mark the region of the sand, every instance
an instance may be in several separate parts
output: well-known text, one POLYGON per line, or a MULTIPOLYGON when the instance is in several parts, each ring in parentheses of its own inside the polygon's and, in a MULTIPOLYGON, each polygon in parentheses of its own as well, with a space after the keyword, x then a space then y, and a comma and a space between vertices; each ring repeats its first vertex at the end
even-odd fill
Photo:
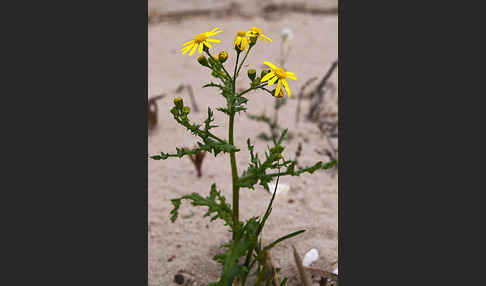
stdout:
MULTIPOLYGON (((291 90, 296 94, 307 79, 316 76, 321 78, 338 55, 338 16, 316 16, 297 14, 288 14, 279 19, 268 21, 261 18, 247 19, 233 18, 224 20, 197 18, 171 23, 163 22, 149 26, 149 93, 149 97, 164 93, 166 97, 158 101, 159 115, 157 128, 149 132, 148 153, 175 152, 175 147, 192 147, 197 139, 175 122, 169 112, 174 97, 182 96, 188 105, 191 101, 186 91, 176 95, 175 90, 180 84, 191 84, 200 112, 191 114, 192 120, 203 123, 208 106, 215 107, 224 105, 224 100, 215 89, 200 88, 211 79, 208 70, 198 65, 195 54, 191 57, 178 54, 181 44, 191 39, 195 34, 219 27, 225 31, 217 36, 222 42, 214 45, 214 53, 225 49, 231 56, 225 66, 233 67, 232 41, 236 31, 255 26, 262 28, 264 33, 274 39, 271 47, 260 41, 252 52, 238 82, 238 87, 245 88, 249 85, 245 74, 248 68, 262 69, 264 59, 277 63, 280 49, 280 33, 283 28, 290 28, 295 35, 291 43, 292 49, 285 67, 298 76, 299 81, 290 81, 291 90)), ((219 251, 219 246, 229 240, 231 235, 221 221, 210 222, 208 218, 203 218, 206 208, 197 208, 183 202, 178 220, 174 223, 170 222, 171 199, 193 192, 198 192, 205 196, 209 193, 211 184, 216 183, 219 190, 231 201, 231 178, 228 154, 215 156, 208 154, 203 164, 203 176, 199 179, 189 158, 173 158, 163 161, 148 160, 149 222, 148 245, 148 285, 174 285, 174 275, 181 270, 189 271, 200 285, 217 280, 221 270, 220 266, 210 258, 219 251)), ((338 179, 322 170, 312 175, 306 174, 299 177, 284 177, 279 181, 290 186, 290 190, 277 196, 272 213, 264 230, 264 244, 288 233, 303 229, 307 231, 303 234, 277 245, 272 252, 274 263, 282 268, 281 277, 289 276, 288 285, 300 285, 292 254, 291 243, 295 244, 302 257, 310 248, 316 248, 321 256, 312 266, 317 268, 326 266, 326 261, 336 261, 338 256, 338 179)), ((303 166, 313 164, 320 160, 326 162, 328 158, 316 153, 315 149, 327 146, 326 140, 322 138, 316 126, 302 119, 297 126, 295 119, 296 100, 291 100, 281 109, 279 124, 288 128, 298 136, 285 144, 287 157, 294 158, 299 141, 304 145, 299 164, 303 166)), ((235 120, 235 143, 242 151, 237 153, 238 171, 246 169, 249 159, 246 143, 247 137, 251 139, 262 157, 268 143, 256 138, 261 131, 268 131, 266 125, 250 120, 242 113, 235 120)), ((240 220, 263 214, 271 196, 260 186, 254 190, 244 189, 240 190, 240 220)), ((249 94, 248 113, 273 115, 274 98, 259 92, 249 94)), ((216 123, 221 127, 214 131, 217 136, 227 137, 227 115, 215 111, 216 123)), ((338 78, 335 72, 330 80, 337 86, 338 78)), ((307 110, 309 102, 303 101, 303 111, 307 110)), ((331 100, 337 107, 337 98, 331 100)))

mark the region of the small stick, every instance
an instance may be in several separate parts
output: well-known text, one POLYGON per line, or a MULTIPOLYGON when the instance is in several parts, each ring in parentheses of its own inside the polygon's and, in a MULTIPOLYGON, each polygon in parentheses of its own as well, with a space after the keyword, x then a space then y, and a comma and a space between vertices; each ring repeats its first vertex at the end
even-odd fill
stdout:
POLYGON ((317 79, 317 77, 314 77, 310 79, 302 86, 300 91, 297 97, 298 101, 296 115, 296 122, 298 125, 300 117, 300 113, 301 99, 302 99, 304 95, 304 91, 310 83, 311 83, 317 79))
POLYGON ((193 91, 191 85, 187 85, 188 92, 191 99, 192 105, 195 112, 199 112, 199 109, 196 103, 195 96, 194 98, 193 91))
POLYGON ((305 269, 302 263, 302 261, 297 251, 295 246, 292 244, 294 259, 303 284, 305 286, 311 286, 311 283, 305 271, 305 269))

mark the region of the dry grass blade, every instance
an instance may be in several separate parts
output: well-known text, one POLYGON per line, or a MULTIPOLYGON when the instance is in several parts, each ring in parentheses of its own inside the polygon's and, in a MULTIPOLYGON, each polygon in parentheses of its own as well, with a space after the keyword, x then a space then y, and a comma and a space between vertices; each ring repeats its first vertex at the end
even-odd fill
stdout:
POLYGON ((295 245, 292 244, 293 252, 294 259, 302 282, 304 286, 311 286, 311 283, 308 276, 307 275, 304 267, 302 263, 302 260, 297 251, 295 245))
POLYGON ((157 125, 158 119, 158 107, 156 103, 156 101, 165 97, 165 94, 161 94, 156 96, 155 96, 148 99, 148 127, 149 129, 153 129, 157 125))

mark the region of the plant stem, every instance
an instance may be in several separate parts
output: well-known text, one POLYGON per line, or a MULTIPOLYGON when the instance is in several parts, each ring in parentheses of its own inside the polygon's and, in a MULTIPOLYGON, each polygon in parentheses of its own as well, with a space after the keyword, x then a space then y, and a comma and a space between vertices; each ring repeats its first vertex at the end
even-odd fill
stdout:
POLYGON ((236 75, 238 75, 242 66, 244 63, 252 47, 253 46, 249 46, 248 50, 246 51, 245 56, 242 61, 236 73, 236 75))
MULTIPOLYGON (((238 174, 236 162, 235 152, 230 152, 230 160, 232 176, 232 183, 233 197, 232 195, 233 203, 233 224, 235 229, 233 232, 233 240, 238 239, 237 235, 238 231, 237 230, 239 226, 239 189, 237 179, 238 181, 238 174)), ((237 55, 233 79, 233 95, 231 99, 228 99, 229 121, 229 129, 228 140, 230 145, 234 145, 234 121, 235 113, 233 109, 233 103, 236 96, 236 78, 239 56, 240 52, 237 50, 237 55)))
POLYGON ((262 84, 260 83, 259 85, 252 87, 248 88, 248 89, 241 92, 238 96, 241 96, 250 91, 253 90, 264 87, 266 84, 267 86, 267 82, 265 82, 262 84))
MULTIPOLYGON (((239 189, 237 181, 238 179, 238 174, 236 162, 235 152, 230 152, 230 160, 232 176, 233 198, 233 225, 238 228, 239 222, 239 189)), ((229 120, 230 120, 229 125, 229 145, 233 145, 234 138, 233 134, 234 118, 235 114, 231 112, 229 120)), ((237 239, 236 235, 237 233, 235 230, 233 233, 233 240, 237 239)))

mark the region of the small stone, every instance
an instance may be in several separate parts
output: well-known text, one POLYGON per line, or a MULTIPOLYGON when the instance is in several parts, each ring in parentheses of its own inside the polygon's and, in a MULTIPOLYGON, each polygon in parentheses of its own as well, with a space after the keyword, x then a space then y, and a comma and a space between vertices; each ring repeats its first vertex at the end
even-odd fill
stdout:
POLYGON ((319 258, 319 254, 317 249, 314 248, 312 249, 306 253, 302 261, 303 266, 308 267, 315 261, 319 258))
POLYGON ((182 285, 184 282, 184 277, 183 275, 179 273, 180 274, 176 274, 174 277, 175 284, 176 283, 180 285, 182 285))
MULTIPOLYGON (((276 190, 276 195, 280 195, 280 194, 288 192, 290 188, 288 185, 281 183, 279 183, 276 190)), ((275 190, 275 184, 271 183, 269 185, 270 192, 272 195, 275 190)))

